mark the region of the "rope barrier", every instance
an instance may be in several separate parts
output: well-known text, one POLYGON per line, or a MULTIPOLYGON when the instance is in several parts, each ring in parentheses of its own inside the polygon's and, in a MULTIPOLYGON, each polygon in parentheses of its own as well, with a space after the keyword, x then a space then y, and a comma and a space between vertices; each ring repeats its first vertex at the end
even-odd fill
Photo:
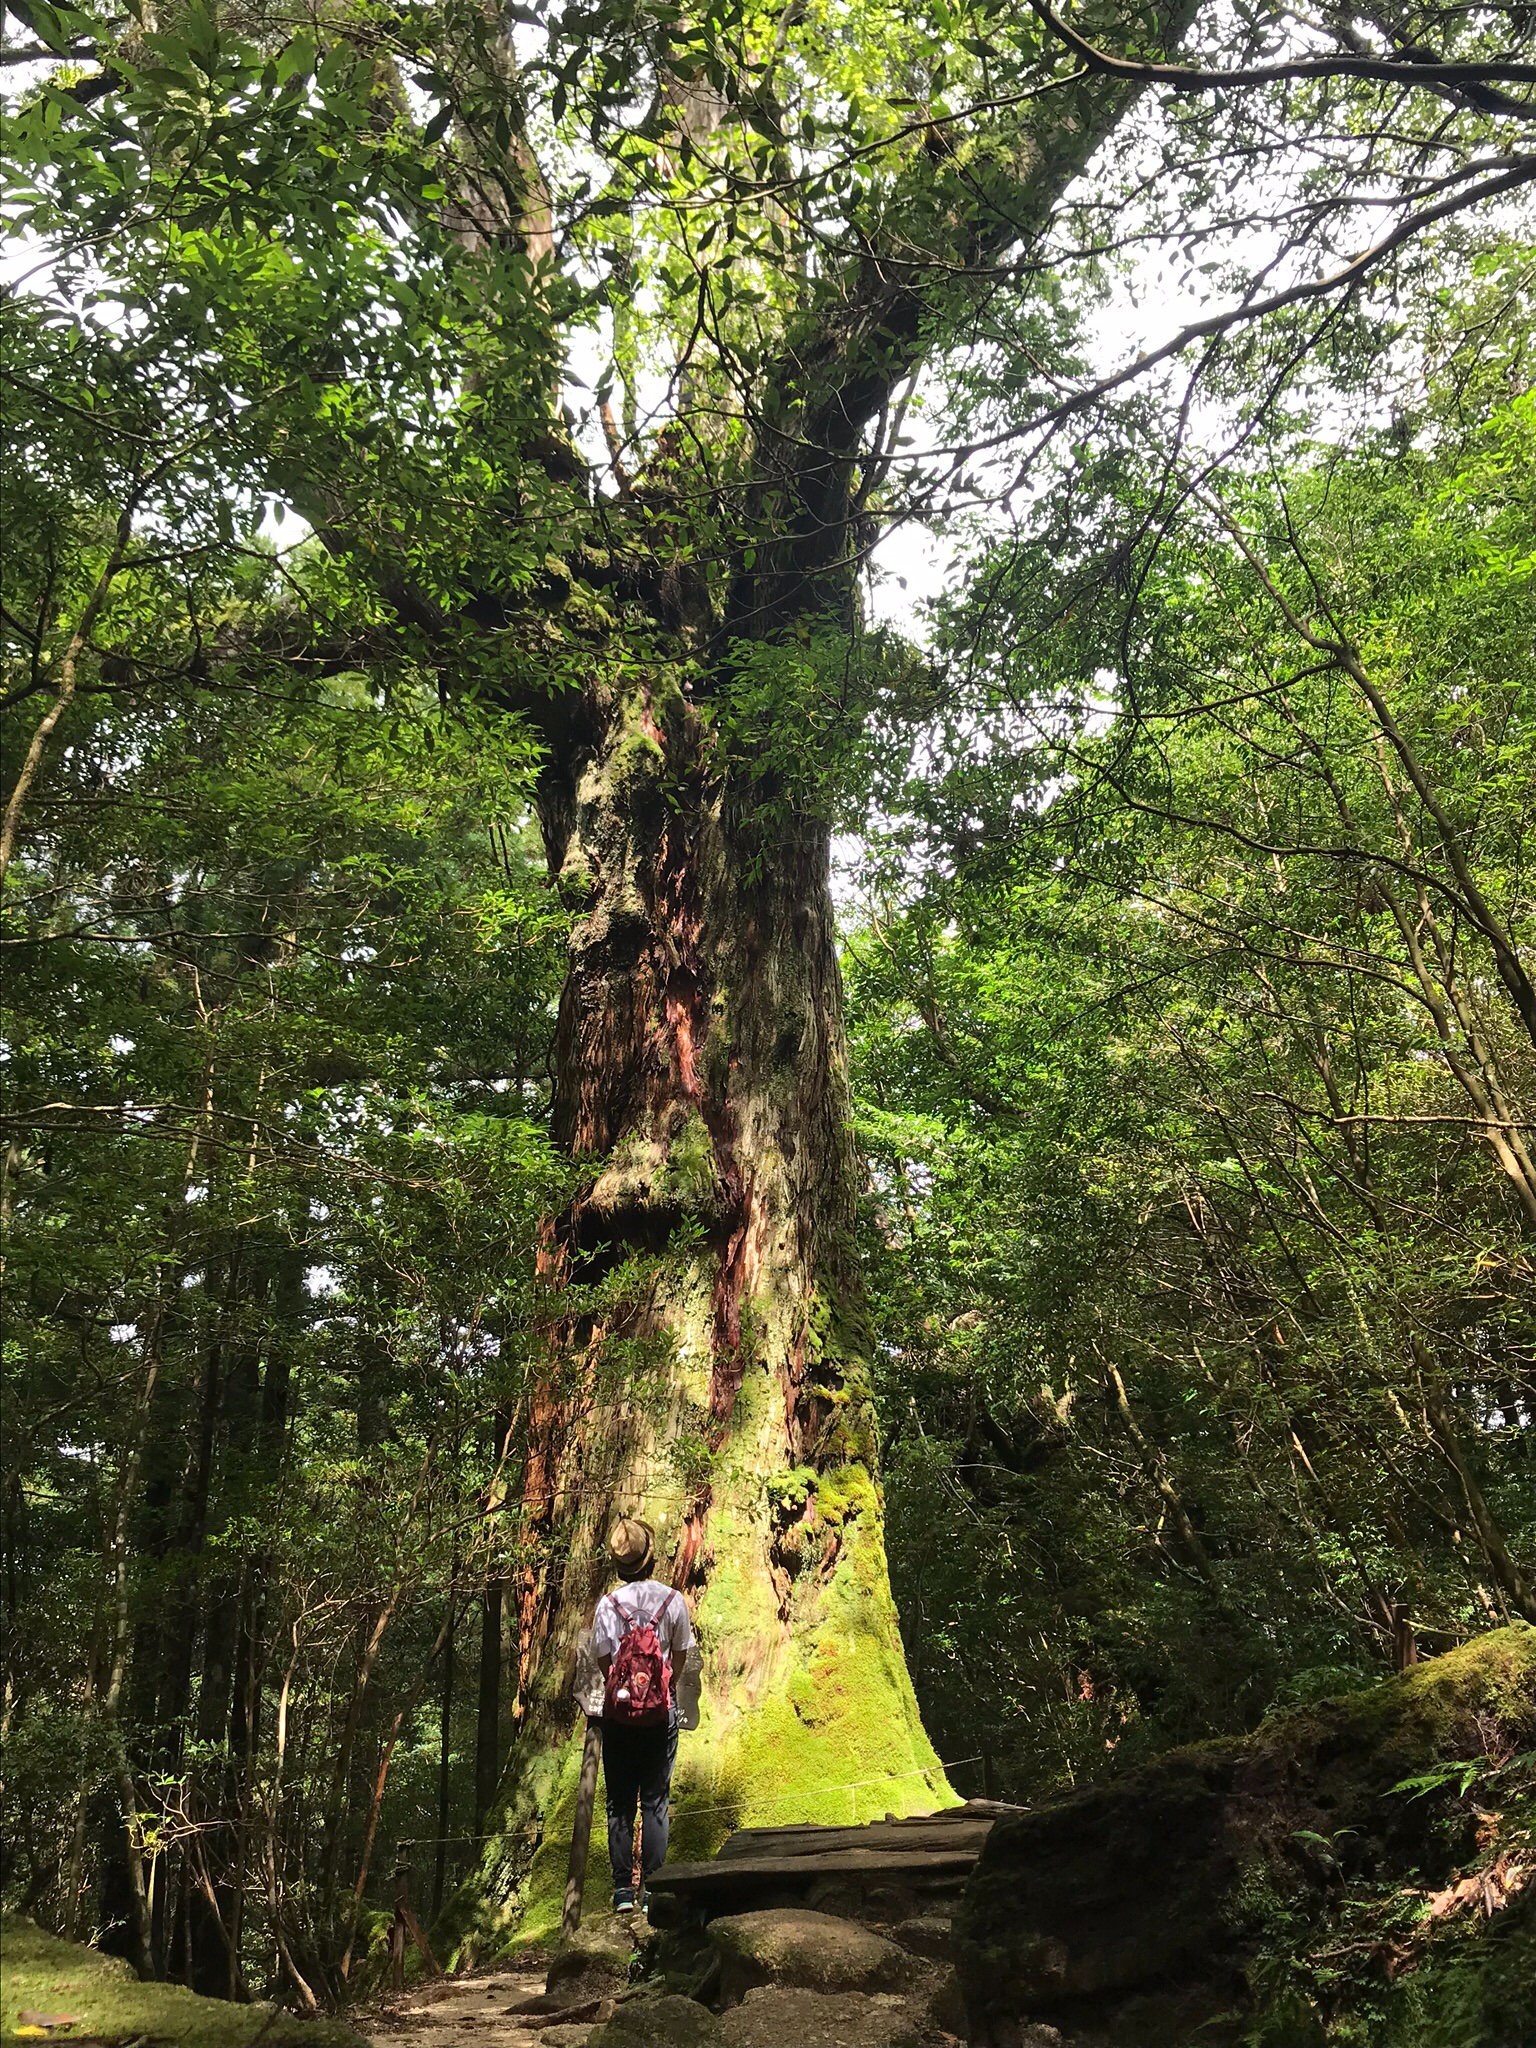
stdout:
MULTIPOLYGON (((980 1754, 899 1773, 892 1773, 856 1781, 845 1781, 780 1795, 765 1802, 771 1805, 814 1799, 845 1790, 852 1792, 872 1786, 904 1782, 914 1777, 925 1778, 984 1761, 980 1754)), ((484 1835, 423 1838, 397 1838, 396 1848, 466 1845, 503 1839, 506 1831, 484 1835)), ((683 1810, 686 1815, 738 1812, 749 1802, 744 1798, 708 1806, 686 1805, 683 1810)))
MULTIPOLYGON (((769 1799, 768 1804, 794 1803, 845 1790, 852 1792, 872 1786, 903 1782, 913 1777, 926 1778, 984 1760, 978 1755, 949 1762, 939 1761, 934 1766, 920 1767, 905 1773, 892 1773, 856 1781, 846 1781, 779 1795, 778 1800, 769 1799)), ((687 1815, 739 1811, 749 1801, 745 1798, 706 1807, 688 1805, 684 1810, 687 1815)))

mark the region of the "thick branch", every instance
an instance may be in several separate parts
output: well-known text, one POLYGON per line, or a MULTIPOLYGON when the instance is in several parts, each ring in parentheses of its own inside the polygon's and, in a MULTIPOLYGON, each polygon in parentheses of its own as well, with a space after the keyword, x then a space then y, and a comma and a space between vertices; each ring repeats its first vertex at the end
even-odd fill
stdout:
MULTIPOLYGON (((789 341, 767 381, 767 394, 756 422, 756 483, 747 500, 746 545, 754 551, 753 567, 738 571, 728 602, 724 639, 776 635, 797 619, 821 613, 835 619, 850 606, 858 554, 853 535, 858 466, 865 433, 928 347, 928 326, 939 293, 959 289, 978 301, 994 288, 1001 260, 1043 231, 1062 196, 1115 126, 1139 88, 1135 83, 1107 88, 1090 101, 1073 89, 1033 101, 1011 132, 968 159, 937 129, 911 165, 910 202, 923 227, 914 238, 911 220, 896 218, 877 244, 867 241, 830 290, 814 326, 789 341)), ((1164 40, 1175 43, 1195 11, 1195 0, 1170 0, 1158 12, 1164 40)))
POLYGON ((1257 87, 1277 83, 1350 77, 1457 94, 1481 109, 1536 121, 1536 102, 1512 98, 1495 88, 1502 85, 1536 83, 1536 64, 1506 60, 1466 63, 1441 61, 1428 52, 1413 50, 1391 57, 1356 54, 1294 59, 1223 70, 1119 57, 1084 39, 1043 0, 1029 0, 1034 11, 1056 39, 1080 59, 1089 71, 1124 81, 1163 85, 1185 93, 1257 87))

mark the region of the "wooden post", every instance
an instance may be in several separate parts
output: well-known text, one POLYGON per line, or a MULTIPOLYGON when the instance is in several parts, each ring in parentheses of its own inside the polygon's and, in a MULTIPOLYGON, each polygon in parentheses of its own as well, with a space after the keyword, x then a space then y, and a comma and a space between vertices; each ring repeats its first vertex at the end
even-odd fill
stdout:
POLYGON ((573 1830, 562 1914, 562 1937, 569 1939, 579 1929, 594 1806, 598 1766, 601 1749, 601 1721, 588 1716, 577 1789, 573 1830))
POLYGON ((391 1931, 390 1947, 392 1984, 397 1991, 404 1989, 404 1968, 407 1939, 414 1941, 433 1975, 441 1974, 441 1968, 411 1905, 409 1891, 409 1865, 403 1843, 397 1850, 395 1870, 394 1920, 391 1931))
POLYGON ((394 1915, 390 1939, 391 1985, 397 1992, 403 1990, 407 1931, 409 1868, 405 1860, 404 1849, 399 1849, 397 1855, 394 1876, 394 1915))

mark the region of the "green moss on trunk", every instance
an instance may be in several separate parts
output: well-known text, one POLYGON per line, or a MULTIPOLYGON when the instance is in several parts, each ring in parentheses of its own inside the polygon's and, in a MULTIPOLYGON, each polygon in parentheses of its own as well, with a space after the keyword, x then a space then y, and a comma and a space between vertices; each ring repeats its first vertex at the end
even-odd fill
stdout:
MULTIPOLYGON (((557 1043, 556 1134, 588 1172, 583 1192, 550 1230, 550 1372, 537 1400, 525 1508, 537 1555, 523 1588, 521 1733, 506 1787, 512 1823, 451 1916, 460 1953, 485 1953, 517 1938, 545 1940, 559 1923, 580 1753, 570 1689, 576 1639, 606 1584, 603 1541, 615 1513, 640 1514, 657 1530, 659 1571, 688 1595, 704 1659, 701 1728, 682 1737, 674 1789, 674 1854, 707 1855, 738 1825, 928 1811, 953 1799, 919 1717, 888 1583, 869 1376, 869 1330, 853 1243, 855 1180, 825 822, 785 813, 765 836, 761 807, 737 805, 711 727, 660 665, 648 686, 617 685, 578 753, 551 768, 545 822, 552 874, 588 877, 592 896, 575 930, 557 1043), (560 1315, 560 1289, 607 1275, 630 1291, 560 1315)), ((609 1882, 599 1802, 587 1892, 597 1902, 609 1882)))

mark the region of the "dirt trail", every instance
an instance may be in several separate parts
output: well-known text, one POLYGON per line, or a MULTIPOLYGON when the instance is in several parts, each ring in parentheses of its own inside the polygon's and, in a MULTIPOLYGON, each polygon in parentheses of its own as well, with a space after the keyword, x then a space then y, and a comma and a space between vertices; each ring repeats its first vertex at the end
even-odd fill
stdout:
POLYGON ((544 1972, 542 1968, 501 1969, 426 1982, 349 2016, 350 2022, 374 2048, 535 2048, 541 2034, 507 2012, 507 2008, 544 1990, 544 1972))

